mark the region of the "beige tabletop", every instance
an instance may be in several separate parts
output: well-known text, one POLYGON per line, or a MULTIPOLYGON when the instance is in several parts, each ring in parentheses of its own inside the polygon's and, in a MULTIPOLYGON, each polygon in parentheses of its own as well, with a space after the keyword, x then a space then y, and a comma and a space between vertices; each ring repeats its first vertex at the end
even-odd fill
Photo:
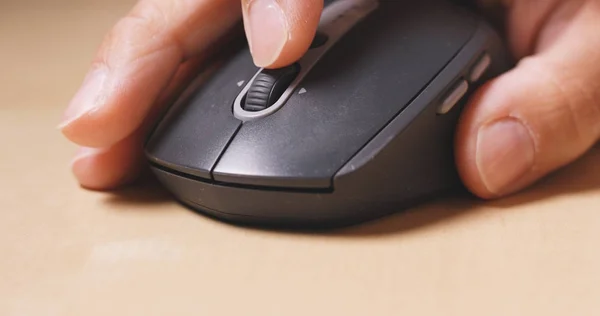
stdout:
POLYGON ((596 149, 580 161, 521 194, 499 201, 486 203, 463 197, 441 200, 368 224, 328 234, 297 234, 239 228, 211 220, 182 208, 157 186, 151 184, 114 193, 87 192, 77 186, 67 167, 74 149, 55 129, 62 111, 76 89, 101 38, 110 25, 133 4, 133 0, 0 0, 0 315, 394 315, 600 315, 600 149, 596 149))

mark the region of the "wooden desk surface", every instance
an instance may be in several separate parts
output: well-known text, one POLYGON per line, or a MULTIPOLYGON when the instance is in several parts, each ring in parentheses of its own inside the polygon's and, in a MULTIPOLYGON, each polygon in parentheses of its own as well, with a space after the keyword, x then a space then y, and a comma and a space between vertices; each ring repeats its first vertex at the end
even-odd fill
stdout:
POLYGON ((522 194, 498 202, 484 203, 466 198, 441 200, 380 221, 336 233, 320 235, 289 234, 237 228, 204 218, 182 208, 155 186, 127 190, 116 195, 81 191, 72 178, 68 166, 74 147, 63 139, 55 127, 67 102, 76 89, 104 32, 134 1, 5 0, 0 3, 0 207, 0 315, 318 315, 600 315, 600 147, 580 161, 522 194))

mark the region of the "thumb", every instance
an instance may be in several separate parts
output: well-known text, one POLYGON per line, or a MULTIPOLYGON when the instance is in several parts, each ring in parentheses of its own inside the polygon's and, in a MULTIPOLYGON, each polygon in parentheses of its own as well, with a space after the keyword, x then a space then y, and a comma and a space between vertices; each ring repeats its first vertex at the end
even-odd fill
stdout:
POLYGON ((561 19, 561 30, 551 27, 552 37, 547 37, 542 49, 536 55, 523 59, 516 68, 482 87, 470 101, 463 115, 457 131, 456 158, 459 171, 464 182, 471 191, 482 198, 492 198, 510 194, 530 185, 551 172, 577 159, 592 147, 600 137, 600 40, 598 35, 600 16, 600 6, 597 1, 588 1, 576 11, 568 23, 561 19))
POLYGON ((323 8, 323 0, 242 0, 244 23, 247 36, 255 64, 260 67, 271 68, 277 68, 289 65, 299 59, 308 49, 315 35, 323 8))

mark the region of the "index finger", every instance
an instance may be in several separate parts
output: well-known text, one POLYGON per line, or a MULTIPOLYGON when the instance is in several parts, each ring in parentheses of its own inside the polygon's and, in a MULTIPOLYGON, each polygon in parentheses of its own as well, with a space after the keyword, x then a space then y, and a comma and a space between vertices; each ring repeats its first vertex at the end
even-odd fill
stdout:
POLYGON ((63 134, 72 141, 82 146, 99 148, 108 147, 124 139, 132 133, 141 125, 156 99, 169 82, 183 61, 202 52, 222 36, 241 19, 241 9, 239 0, 198 0, 194 1, 182 0, 140 0, 125 18, 121 19, 106 37, 97 54, 92 66, 81 87, 71 102, 59 127, 63 134))

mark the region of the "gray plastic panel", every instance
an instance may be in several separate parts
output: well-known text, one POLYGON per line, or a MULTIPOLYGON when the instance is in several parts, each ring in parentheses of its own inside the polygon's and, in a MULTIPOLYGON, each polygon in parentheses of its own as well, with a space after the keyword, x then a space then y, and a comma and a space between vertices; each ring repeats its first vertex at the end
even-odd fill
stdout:
POLYGON ((232 61, 223 67, 203 85, 191 87, 187 97, 182 97, 179 101, 170 111, 153 134, 146 147, 146 153, 151 161, 177 171, 205 178, 210 178, 210 172, 224 149, 241 124, 232 114, 231 106, 244 85, 259 69, 254 65, 250 55, 245 50, 232 57, 232 61))
POLYGON ((378 9, 345 36, 328 52, 305 78, 299 88, 307 92, 302 94, 295 93, 279 111, 263 119, 244 123, 213 171, 214 179, 221 182, 275 187, 326 188, 331 187, 333 175, 393 118, 418 95, 421 91, 446 65, 473 35, 477 23, 468 15, 458 14, 457 8, 440 1, 424 0, 418 2, 408 1, 383 1, 378 9))
POLYGON ((454 158, 455 130, 463 108, 471 95, 482 83, 512 67, 511 60, 500 40, 488 25, 481 23, 472 39, 453 60, 408 107, 374 138, 337 173, 334 182, 335 191, 343 192, 357 192, 372 190, 367 188, 376 187, 376 198, 381 201, 409 200, 414 197, 429 195, 433 192, 443 192, 455 187, 462 187, 457 172, 454 158), (491 57, 492 63, 485 74, 476 82, 471 82, 467 93, 449 113, 438 115, 438 108, 457 83, 469 77, 472 69, 485 53, 491 57))
POLYGON ((273 226, 280 228, 328 228, 358 223, 403 210, 428 199, 433 199, 457 189, 464 193, 455 170, 452 147, 455 127, 463 106, 470 95, 479 84, 510 69, 513 64, 505 48, 495 33, 485 24, 479 24, 472 39, 461 51, 411 103, 404 111, 386 126, 355 156, 337 173, 334 190, 313 191, 301 190, 270 189, 248 186, 240 186, 196 179, 158 167, 153 169, 159 180, 183 203, 200 213, 238 224, 273 226), (492 65, 479 82, 474 84, 466 97, 447 115, 437 115, 436 110, 447 91, 458 80, 469 75, 472 67, 486 51, 491 56, 492 65))

